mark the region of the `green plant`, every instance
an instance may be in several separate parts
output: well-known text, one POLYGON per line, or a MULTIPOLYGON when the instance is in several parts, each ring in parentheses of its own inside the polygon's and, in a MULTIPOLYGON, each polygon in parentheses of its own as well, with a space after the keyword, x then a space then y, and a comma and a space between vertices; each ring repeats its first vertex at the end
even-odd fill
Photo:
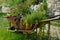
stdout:
POLYGON ((31 13, 30 6, 33 2, 35 0, 27 0, 22 3, 18 4, 17 8, 19 13, 22 13, 24 15, 30 14, 31 13))
POLYGON ((10 14, 16 16, 18 14, 18 10, 16 9, 12 9, 14 10, 10 10, 10 12, 7 12, 10 14))
MULTIPOLYGON (((25 16, 22 18, 24 22, 26 25, 31 24, 33 24, 37 22, 35 21, 39 22, 41 20, 47 19, 46 15, 45 14, 47 13, 45 9, 44 8, 44 4, 42 4, 38 10, 34 11, 30 14, 29 14, 26 16, 25 16)), ((44 22, 42 25, 45 24, 44 22)), ((40 24, 40 26, 41 26, 41 25, 40 24)))
POLYGON ((13 11, 12 9, 9 13, 13 15, 17 14, 21 14, 25 15, 29 13, 30 14, 31 13, 30 6, 32 4, 33 0, 18 0, 16 1, 12 0, 14 1, 10 0, 12 1, 12 3, 8 1, 7 1, 10 6, 8 7, 12 6, 11 7, 15 9, 13 11), (10 5, 10 3, 11 3, 11 4, 10 5))

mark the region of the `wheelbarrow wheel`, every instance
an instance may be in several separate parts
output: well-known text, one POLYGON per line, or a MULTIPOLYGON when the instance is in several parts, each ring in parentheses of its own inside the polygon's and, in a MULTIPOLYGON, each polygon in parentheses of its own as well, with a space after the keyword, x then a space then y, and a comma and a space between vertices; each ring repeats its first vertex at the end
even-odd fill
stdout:
POLYGON ((11 32, 22 33, 23 35, 23 32, 16 31, 18 30, 13 26, 12 26, 7 29, 11 32))
POLYGON ((11 30, 15 30, 15 28, 16 27, 12 26, 7 29, 11 30))
POLYGON ((9 31, 14 32, 17 30, 14 28, 16 27, 12 26, 8 28, 9 31))

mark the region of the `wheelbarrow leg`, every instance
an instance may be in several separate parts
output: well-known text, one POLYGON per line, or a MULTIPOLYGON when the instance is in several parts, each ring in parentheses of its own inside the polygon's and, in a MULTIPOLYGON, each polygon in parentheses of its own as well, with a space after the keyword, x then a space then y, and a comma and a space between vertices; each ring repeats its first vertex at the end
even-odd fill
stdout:
POLYGON ((37 27, 36 29, 36 40, 37 40, 37 27))
POLYGON ((48 23, 48 32, 47 30, 48 37, 47 35, 48 39, 49 40, 50 40, 50 20, 48 23))
POLYGON ((27 34, 27 40, 29 40, 29 38, 30 34, 28 32, 27 34))
POLYGON ((9 22, 9 26, 11 27, 11 22, 9 22))

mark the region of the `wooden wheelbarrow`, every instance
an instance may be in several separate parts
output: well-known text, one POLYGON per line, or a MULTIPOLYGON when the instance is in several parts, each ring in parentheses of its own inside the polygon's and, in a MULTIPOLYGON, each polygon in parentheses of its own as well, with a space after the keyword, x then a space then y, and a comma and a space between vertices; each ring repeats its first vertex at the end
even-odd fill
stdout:
MULTIPOLYGON (((19 29, 15 31, 24 32, 28 32, 28 33, 33 31, 38 28, 39 28, 38 25, 38 23, 35 24, 34 27, 32 25, 28 25, 30 26, 26 29, 25 30, 26 25, 24 23, 23 25, 23 21, 20 26, 20 19, 16 18, 13 16, 9 14, 5 17, 12 23, 12 25, 17 29, 19 29)), ((44 20, 39 21, 39 23, 43 22, 47 22, 55 20, 59 20, 60 19, 60 15, 56 15, 58 16, 55 16, 52 18, 44 20)))

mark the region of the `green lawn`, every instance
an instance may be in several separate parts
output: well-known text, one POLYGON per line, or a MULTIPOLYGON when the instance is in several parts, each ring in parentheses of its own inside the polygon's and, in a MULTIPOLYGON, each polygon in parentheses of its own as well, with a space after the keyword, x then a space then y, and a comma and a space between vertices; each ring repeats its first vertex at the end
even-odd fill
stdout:
MULTIPOLYGON (((9 23, 7 19, 5 18, 0 17, 0 40, 27 40, 27 35, 25 34, 17 33, 13 33, 8 31, 7 28, 9 25, 9 23)), ((36 37, 34 36, 35 34, 34 32, 32 35, 31 34, 29 38, 32 40, 36 40, 36 37)))

